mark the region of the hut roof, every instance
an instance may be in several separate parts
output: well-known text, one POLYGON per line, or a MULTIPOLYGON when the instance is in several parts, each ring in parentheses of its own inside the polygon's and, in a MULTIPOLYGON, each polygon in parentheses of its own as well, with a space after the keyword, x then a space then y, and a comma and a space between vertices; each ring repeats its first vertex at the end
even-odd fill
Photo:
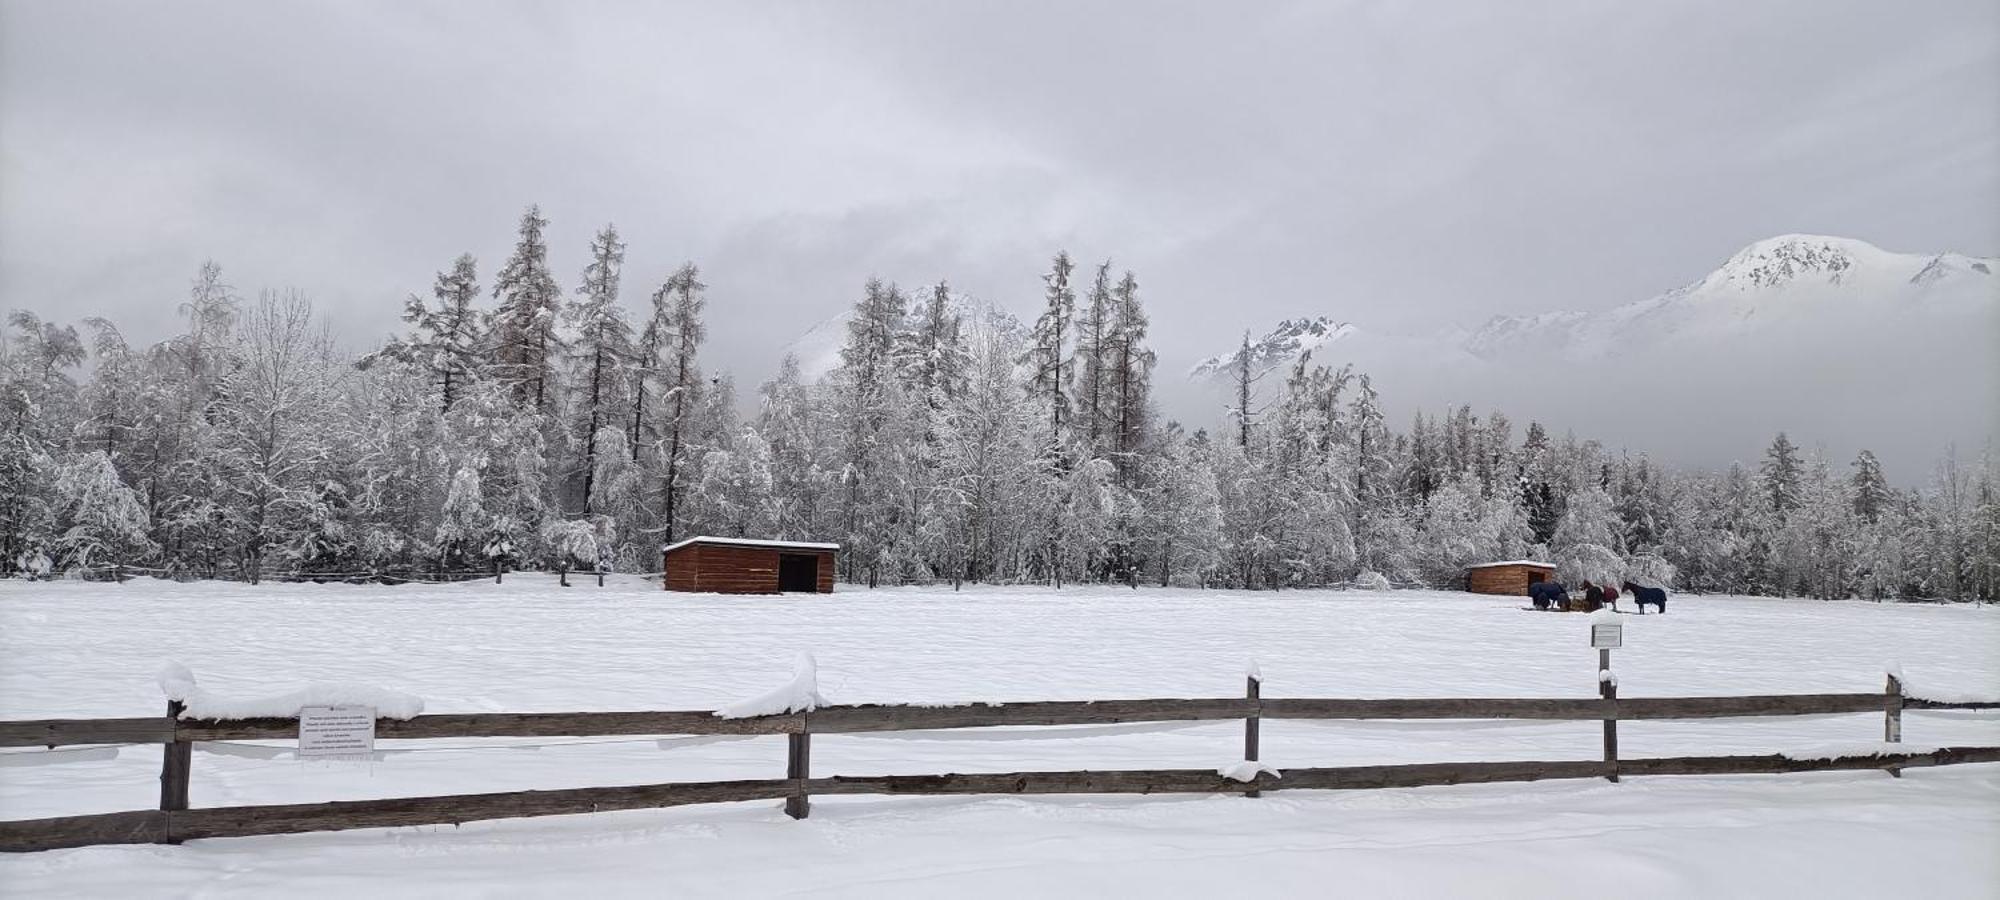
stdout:
POLYGON ((696 536, 663 547, 662 552, 669 552, 696 543, 747 547, 808 550, 828 550, 837 551, 841 546, 837 543, 826 543, 748 539, 707 536, 696 536))
POLYGON ((1529 560, 1511 560, 1470 565, 1468 568, 1482 568, 1506 566, 1527 566, 1554 570, 1556 566, 1552 563, 1529 560))

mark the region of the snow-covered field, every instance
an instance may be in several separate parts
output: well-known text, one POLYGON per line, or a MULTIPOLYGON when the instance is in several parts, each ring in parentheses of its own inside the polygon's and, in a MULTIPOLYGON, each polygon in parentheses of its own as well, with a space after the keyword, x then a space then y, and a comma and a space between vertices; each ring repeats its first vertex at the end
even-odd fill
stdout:
MULTIPOLYGON (((0 858, 0 893, 9 896, 533 896, 580 888, 599 896, 1333 895, 1583 897, 1757 896, 1995 897, 2000 881, 2000 765, 1974 765, 1906 772, 1640 779, 1241 796, 816 798, 811 819, 791 822, 770 802, 416 828, 60 851, 0 858)), ((254 696, 335 680, 418 693, 430 712, 717 708, 785 682, 799 650, 817 655, 820 691, 833 703, 1239 695, 1247 660, 1257 660, 1268 697, 1591 696, 1597 685, 1584 617, 1523 612, 1512 599, 1425 592, 1205 592, 1110 589, 857 590, 824 597, 739 598, 664 594, 634 579, 601 589, 513 575, 505 586, 385 587, 132 583, 121 586, 0 582, 0 719, 148 715, 164 708, 155 671, 176 659, 214 693, 254 696)), ((1885 664, 1899 663, 1915 691, 2000 694, 2000 610, 1676 596, 1666 617, 1630 617, 1614 664, 1624 696, 1881 690, 1885 664)), ((198 807, 783 775, 782 738, 584 738, 386 742, 374 762, 297 761, 281 744, 200 745, 191 800, 198 807)), ((1227 766, 1240 756, 1240 722, 1093 726, 815 737, 814 775, 1227 766)), ((1595 758, 1596 723, 1266 721, 1262 756, 1279 767, 1425 761, 1595 758)), ((157 798, 158 748, 8 751, 0 759, 0 819, 147 808, 157 798)), ((1621 724, 1624 756, 1815 751, 1864 746, 1881 738, 1880 715, 1621 724)), ((2000 744, 2000 714, 1909 711, 1903 734, 1912 745, 2000 744)))

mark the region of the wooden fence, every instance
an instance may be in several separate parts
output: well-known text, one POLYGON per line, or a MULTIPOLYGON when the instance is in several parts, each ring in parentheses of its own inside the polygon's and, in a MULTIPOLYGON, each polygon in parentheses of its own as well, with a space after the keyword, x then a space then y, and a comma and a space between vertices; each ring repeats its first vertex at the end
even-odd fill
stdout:
POLYGON ((784 779, 671 783, 282 805, 188 808, 192 746, 199 741, 296 739, 297 719, 193 720, 180 718, 179 703, 161 717, 0 722, 0 748, 159 743, 164 747, 159 809, 0 822, 0 851, 31 851, 102 844, 175 843, 190 839, 432 824, 782 798, 789 816, 806 818, 811 795, 1224 793, 1254 796, 1273 790, 1328 790, 1654 775, 1696 775, 1908 768, 2000 761, 2000 747, 1951 747, 1937 750, 1811 758, 1765 755, 1620 759, 1615 731, 1619 721, 1882 713, 1885 742, 1899 742, 1904 709, 1992 709, 2000 702, 1942 702, 1906 697, 1894 676, 1883 693, 1816 694, 1619 699, 1612 684, 1596 699, 1342 699, 1264 698, 1254 676, 1240 698, 979 703, 960 706, 848 705, 749 718, 725 718, 709 711, 437 714, 377 721, 380 739, 642 735, 786 735, 789 747, 784 779), (1501 719, 1601 721, 1605 724, 1602 760, 1437 763, 1283 769, 1242 781, 1205 769, 1018 772, 1014 773, 813 777, 810 772, 811 735, 1010 726, 1038 726, 1239 719, 1245 721, 1245 760, 1258 760, 1261 719, 1501 719))

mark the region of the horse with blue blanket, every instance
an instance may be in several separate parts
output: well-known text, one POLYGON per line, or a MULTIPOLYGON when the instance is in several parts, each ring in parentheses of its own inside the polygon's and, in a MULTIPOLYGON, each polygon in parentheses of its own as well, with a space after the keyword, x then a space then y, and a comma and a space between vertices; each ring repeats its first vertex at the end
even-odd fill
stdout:
POLYGON ((1642 615, 1647 604, 1655 605, 1660 613, 1664 614, 1667 595, 1663 588, 1643 586, 1630 581, 1624 582, 1624 588, 1633 595, 1642 615))
POLYGON ((1562 583, 1550 580, 1531 583, 1527 588, 1535 609, 1548 609, 1553 605, 1560 610, 1567 601, 1567 589, 1562 583))

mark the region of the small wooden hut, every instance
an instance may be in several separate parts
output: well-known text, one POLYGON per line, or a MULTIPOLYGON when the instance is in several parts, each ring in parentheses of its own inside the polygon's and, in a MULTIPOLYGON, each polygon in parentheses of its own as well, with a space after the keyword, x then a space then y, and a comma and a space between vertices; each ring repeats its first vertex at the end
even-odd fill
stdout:
POLYGON ((1525 560, 1515 560, 1481 564, 1470 567, 1467 576, 1467 590, 1474 593, 1527 596, 1529 585, 1554 578, 1555 569, 1554 564, 1525 560))
POLYGON ((792 592, 832 593, 838 544, 744 539, 698 536, 663 547, 663 589, 673 591, 749 594, 792 592))

